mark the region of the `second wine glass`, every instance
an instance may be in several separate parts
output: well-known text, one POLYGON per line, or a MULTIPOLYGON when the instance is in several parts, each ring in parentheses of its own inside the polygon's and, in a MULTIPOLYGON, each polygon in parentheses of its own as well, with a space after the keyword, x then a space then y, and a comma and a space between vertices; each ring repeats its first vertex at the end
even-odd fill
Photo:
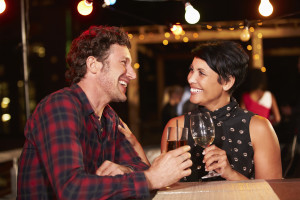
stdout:
MULTIPOLYGON (((190 120, 190 128, 193 139, 197 145, 201 146, 201 147, 205 148, 211 145, 213 142, 215 138, 215 127, 212 119, 209 112, 202 112, 195 114, 191 115, 190 120)), ((203 176, 202 179, 220 176, 220 174, 219 174, 214 171, 209 171, 207 175, 203 176)))

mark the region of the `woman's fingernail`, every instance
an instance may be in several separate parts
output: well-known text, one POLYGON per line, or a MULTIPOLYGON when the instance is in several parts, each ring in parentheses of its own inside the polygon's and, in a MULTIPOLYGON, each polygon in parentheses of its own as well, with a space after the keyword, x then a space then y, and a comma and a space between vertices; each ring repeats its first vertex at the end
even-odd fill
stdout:
POLYGON ((203 150, 202 155, 205 155, 205 151, 204 152, 203 150))

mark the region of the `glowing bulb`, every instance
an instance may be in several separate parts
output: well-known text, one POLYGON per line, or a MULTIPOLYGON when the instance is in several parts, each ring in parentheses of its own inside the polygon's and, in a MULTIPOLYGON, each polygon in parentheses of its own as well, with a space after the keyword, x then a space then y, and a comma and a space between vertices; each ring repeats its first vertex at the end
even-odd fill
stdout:
POLYGON ((3 114, 2 117, 2 122, 6 122, 10 120, 11 119, 11 115, 6 113, 7 114, 3 114))
POLYGON ((178 23, 176 23, 176 24, 172 26, 171 30, 174 35, 180 35, 181 34, 183 30, 181 25, 178 23))
POLYGON ((261 2, 259 6, 259 9, 258 9, 261 15, 266 17, 271 15, 273 11, 273 7, 271 3, 270 4, 269 0, 261 0, 261 2))
POLYGON ((185 15, 185 19, 189 24, 193 24, 197 23, 200 19, 200 13, 195 9, 193 7, 188 1, 185 5, 185 11, 186 9, 185 15))
POLYGON ((77 8, 78 12, 82 15, 86 16, 90 14, 91 13, 93 9, 93 5, 92 2, 88 2, 84 0, 83 0, 79 2, 77 8))
POLYGON ((114 5, 116 2, 116 0, 104 0, 105 4, 109 6, 110 5, 114 5))
POLYGON ((139 69, 140 68, 140 64, 139 63, 135 63, 134 66, 135 69, 139 69))
POLYGON ((4 12, 6 8, 6 4, 4 0, 0 0, 0 14, 2 14, 4 12))
POLYGON ((241 34, 240 37, 241 41, 246 42, 250 39, 250 35, 248 27, 245 27, 245 29, 243 29, 241 34))

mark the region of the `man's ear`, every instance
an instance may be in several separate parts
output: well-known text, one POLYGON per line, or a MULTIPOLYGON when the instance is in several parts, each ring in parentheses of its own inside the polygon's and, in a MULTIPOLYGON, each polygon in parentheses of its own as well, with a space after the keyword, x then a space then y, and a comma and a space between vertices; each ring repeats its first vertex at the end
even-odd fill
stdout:
POLYGON ((98 70, 101 70, 98 68, 102 68, 102 62, 97 62, 97 59, 95 57, 91 56, 89 56, 86 60, 87 71, 88 71, 94 74, 95 72, 96 74, 98 70))
POLYGON ((231 76, 230 76, 229 80, 225 82, 224 80, 223 86, 223 90, 227 92, 228 91, 231 89, 235 82, 235 77, 231 76))

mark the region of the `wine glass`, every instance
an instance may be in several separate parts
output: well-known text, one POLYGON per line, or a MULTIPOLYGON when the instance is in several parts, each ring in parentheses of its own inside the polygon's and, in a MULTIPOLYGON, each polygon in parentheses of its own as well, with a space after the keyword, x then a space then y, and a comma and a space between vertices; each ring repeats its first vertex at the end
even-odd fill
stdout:
POLYGON ((185 145, 187 145, 188 139, 188 128, 178 127, 168 127, 167 130, 167 151, 170 151, 185 145))
MULTIPOLYGON (((195 143, 196 144, 204 148, 205 148, 209 146, 213 143, 215 136, 215 129, 214 124, 209 112, 201 112, 203 113, 199 113, 191 115, 190 120, 190 127, 192 136, 195 143)), ((209 171, 207 175, 203 176, 202 179, 220 176, 220 174, 215 172, 216 171, 209 171)))

